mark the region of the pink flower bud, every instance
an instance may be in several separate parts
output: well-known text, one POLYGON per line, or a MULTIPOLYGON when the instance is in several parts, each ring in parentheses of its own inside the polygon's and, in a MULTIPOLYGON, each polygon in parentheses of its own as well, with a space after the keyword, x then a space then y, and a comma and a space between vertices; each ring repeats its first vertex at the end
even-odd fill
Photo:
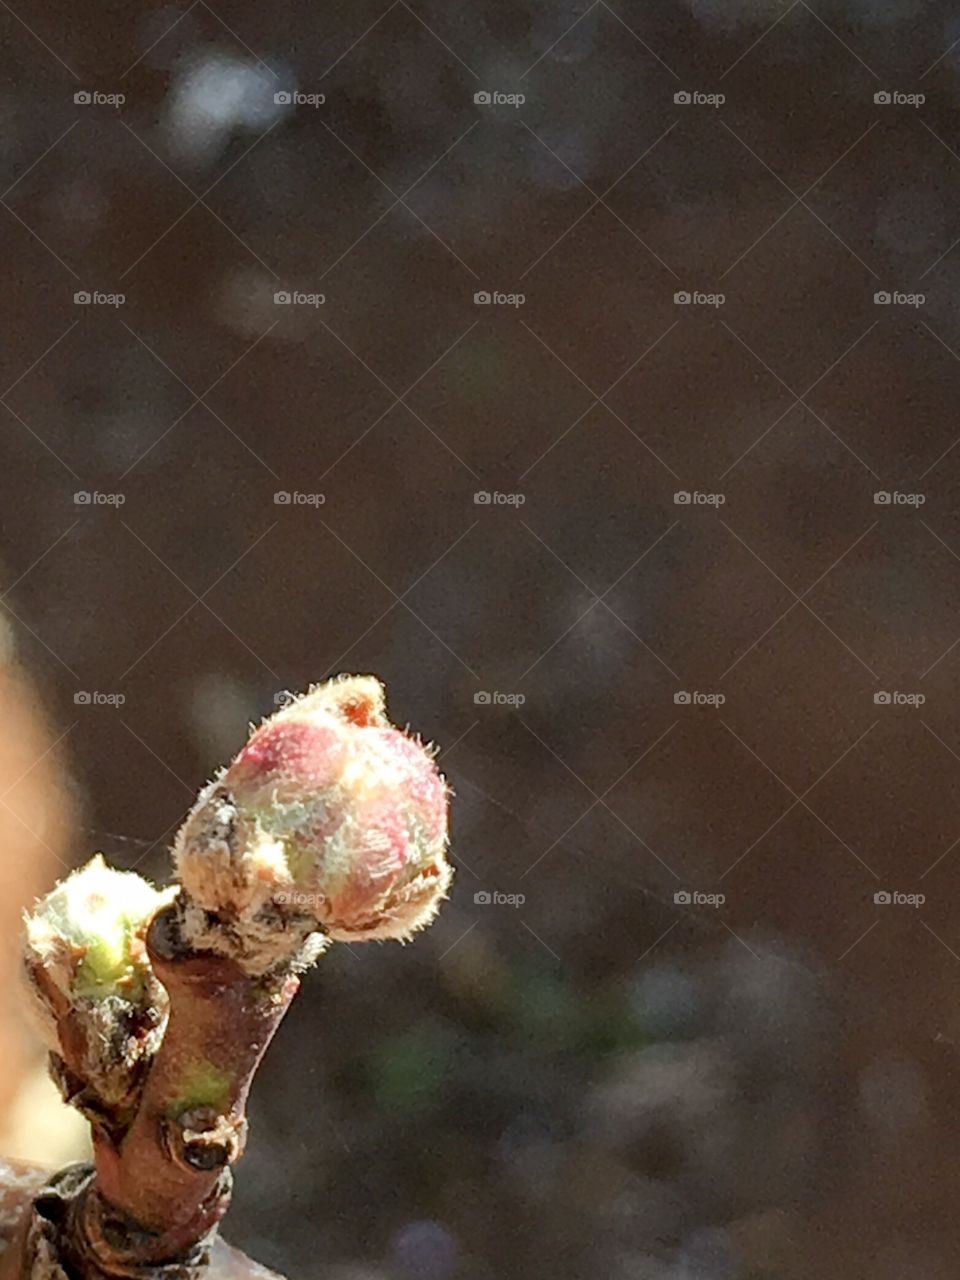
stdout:
POLYGON ((175 852, 180 878, 191 901, 216 918, 237 951, 260 965, 275 959, 279 935, 285 934, 284 947, 317 928, 333 939, 406 938, 432 919, 448 889, 452 872, 446 861, 448 790, 427 747, 388 722, 382 685, 373 677, 344 677, 318 686, 262 723, 228 768, 201 796, 177 837, 175 852))

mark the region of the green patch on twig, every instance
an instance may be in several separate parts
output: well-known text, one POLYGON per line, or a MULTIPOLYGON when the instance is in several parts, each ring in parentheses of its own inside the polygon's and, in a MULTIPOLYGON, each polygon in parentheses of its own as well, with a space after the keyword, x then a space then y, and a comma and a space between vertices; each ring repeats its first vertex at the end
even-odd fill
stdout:
POLYGON ((222 1113, 229 1105, 231 1087, 233 1083, 233 1076, 207 1060, 201 1059, 190 1065, 185 1073, 181 1089, 169 1106, 169 1115, 176 1116, 199 1107, 210 1107, 222 1113))

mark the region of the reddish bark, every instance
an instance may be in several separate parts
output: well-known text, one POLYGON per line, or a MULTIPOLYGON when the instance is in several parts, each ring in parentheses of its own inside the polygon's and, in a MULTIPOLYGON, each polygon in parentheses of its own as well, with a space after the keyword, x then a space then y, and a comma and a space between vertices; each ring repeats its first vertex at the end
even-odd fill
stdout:
MULTIPOLYGON (((30 1219, 34 1198, 51 1176, 51 1171, 16 1162, 0 1163, 0 1280, 22 1280, 22 1258, 21 1249, 30 1219)), ((210 1261, 204 1273, 204 1280, 284 1280, 281 1276, 263 1267, 219 1238, 211 1250, 210 1261)))
POLYGON ((185 950, 178 933, 179 908, 171 907, 156 916, 147 938, 152 967, 170 996, 171 1012, 166 1034, 151 1069, 135 1120, 119 1147, 103 1139, 96 1144, 98 1194, 108 1205, 157 1234, 150 1251, 157 1261, 179 1254, 217 1224, 230 1204, 230 1166, 243 1154, 247 1125, 245 1107, 251 1081, 266 1049, 300 984, 289 970, 279 977, 254 980, 227 958, 185 950))

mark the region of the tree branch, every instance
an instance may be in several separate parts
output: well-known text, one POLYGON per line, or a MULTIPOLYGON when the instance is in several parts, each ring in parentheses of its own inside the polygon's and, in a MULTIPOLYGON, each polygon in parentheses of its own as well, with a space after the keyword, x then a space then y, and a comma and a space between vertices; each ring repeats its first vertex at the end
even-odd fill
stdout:
POLYGON ((38 1190, 31 1180, 10 1193, 24 1209, 17 1236, 0 1258, 0 1280, 227 1280, 271 1276, 218 1243, 217 1230, 230 1202, 233 1166, 243 1153, 247 1131, 246 1104, 254 1074, 299 986, 299 976, 333 939, 406 938, 433 918, 452 878, 445 858, 448 794, 429 751, 386 719, 382 686, 370 676, 331 681, 291 703, 257 729, 232 764, 202 792, 174 842, 180 888, 161 895, 137 876, 113 872, 97 859, 47 896, 27 922, 26 970, 55 1047, 51 1069, 66 1095, 93 1124, 95 1164, 64 1169, 38 1190))

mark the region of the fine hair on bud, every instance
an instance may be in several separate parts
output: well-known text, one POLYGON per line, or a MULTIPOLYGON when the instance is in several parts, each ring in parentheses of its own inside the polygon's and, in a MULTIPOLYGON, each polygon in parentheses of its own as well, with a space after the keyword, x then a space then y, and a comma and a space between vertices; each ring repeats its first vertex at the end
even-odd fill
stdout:
POLYGON ((204 790, 177 835, 173 852, 183 892, 184 927, 193 945, 231 954, 253 974, 310 956, 327 940, 406 939, 432 920, 448 890, 453 873, 446 859, 449 792, 430 749, 388 720, 383 685, 373 676, 344 676, 319 685, 290 702, 256 728, 231 764, 204 790))

